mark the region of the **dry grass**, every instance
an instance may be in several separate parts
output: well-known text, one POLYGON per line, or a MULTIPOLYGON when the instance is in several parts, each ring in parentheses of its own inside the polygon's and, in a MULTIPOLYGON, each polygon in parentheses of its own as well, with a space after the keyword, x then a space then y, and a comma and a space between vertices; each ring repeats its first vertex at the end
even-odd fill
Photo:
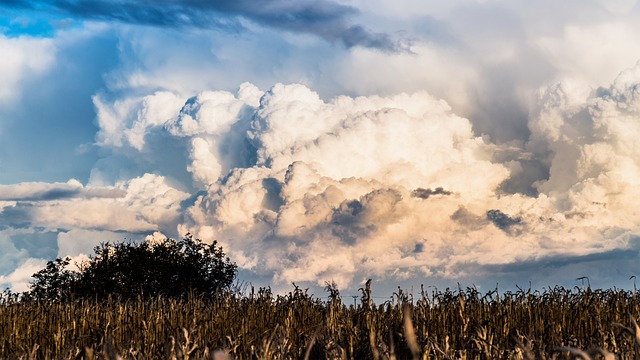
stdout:
POLYGON ((617 290, 572 290, 556 288, 541 292, 521 291, 499 295, 495 292, 481 294, 474 289, 423 292, 417 296, 400 291, 384 303, 374 306, 368 285, 357 307, 344 305, 336 289, 329 287, 330 299, 322 302, 297 287, 285 296, 274 296, 268 289, 239 296, 229 294, 207 299, 194 296, 181 300, 163 298, 129 301, 114 299, 60 303, 24 302, 5 297, 0 305, 0 358, 47 359, 389 359, 613 359, 639 359, 640 329, 636 321, 640 310, 634 293, 617 290))

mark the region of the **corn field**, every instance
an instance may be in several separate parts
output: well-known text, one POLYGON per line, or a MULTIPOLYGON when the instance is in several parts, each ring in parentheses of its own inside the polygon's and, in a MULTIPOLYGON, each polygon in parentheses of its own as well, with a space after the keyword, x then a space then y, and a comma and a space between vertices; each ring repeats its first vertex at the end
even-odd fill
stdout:
POLYGON ((473 288, 441 291, 422 292, 414 296, 400 290, 383 303, 374 305, 368 283, 357 306, 344 304, 337 289, 328 285, 329 299, 323 301, 296 287, 286 295, 273 295, 269 289, 252 290, 243 294, 225 294, 210 298, 194 295, 182 299, 158 298, 123 301, 116 298, 62 302, 23 301, 14 296, 4 296, 0 305, 0 358, 7 359, 332 359, 611 359, 639 359, 640 329, 636 323, 640 310, 635 291, 551 288, 542 292, 527 290, 499 294, 495 291, 482 294, 473 288))

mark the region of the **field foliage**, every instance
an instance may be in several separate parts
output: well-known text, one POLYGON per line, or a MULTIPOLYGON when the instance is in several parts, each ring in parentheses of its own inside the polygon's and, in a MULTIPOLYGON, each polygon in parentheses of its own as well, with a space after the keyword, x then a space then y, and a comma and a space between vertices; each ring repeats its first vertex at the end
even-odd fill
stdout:
POLYGON ((375 305, 367 283, 356 306, 344 304, 335 286, 327 285, 328 300, 322 300, 297 287, 285 295, 273 295, 269 289, 247 290, 243 294, 227 293, 211 296, 195 295, 174 299, 165 297, 128 299, 110 298, 103 300, 84 299, 64 301, 23 300, 5 294, 0 305, 0 358, 69 359, 121 358, 130 359, 202 359, 207 358, 266 359, 539 359, 580 357, 638 359, 638 327, 635 320, 640 312, 637 295, 631 291, 553 288, 540 292, 526 290, 499 294, 495 291, 482 294, 472 288, 409 294, 400 290, 384 302, 375 305))

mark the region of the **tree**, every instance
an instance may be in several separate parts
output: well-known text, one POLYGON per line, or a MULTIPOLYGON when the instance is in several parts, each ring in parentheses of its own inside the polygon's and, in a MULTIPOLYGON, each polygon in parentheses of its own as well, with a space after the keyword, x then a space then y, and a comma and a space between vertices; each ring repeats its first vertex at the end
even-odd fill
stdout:
POLYGON ((188 234, 181 240, 167 239, 161 242, 154 242, 102 244, 94 249, 95 254, 78 266, 78 271, 68 270, 69 258, 50 261, 44 269, 34 274, 27 297, 46 300, 62 300, 91 297, 104 298, 110 295, 131 299, 140 295, 151 297, 162 295, 173 297, 183 296, 191 292, 199 294, 212 294, 230 289, 237 272, 237 265, 232 263, 215 241, 208 245, 188 234))
POLYGON ((70 285, 78 280, 78 274, 67 269, 71 259, 67 257, 66 259, 58 258, 53 261, 49 261, 44 269, 33 275, 34 280, 32 281, 31 292, 28 294, 32 297, 43 299, 57 299, 64 298, 70 285))

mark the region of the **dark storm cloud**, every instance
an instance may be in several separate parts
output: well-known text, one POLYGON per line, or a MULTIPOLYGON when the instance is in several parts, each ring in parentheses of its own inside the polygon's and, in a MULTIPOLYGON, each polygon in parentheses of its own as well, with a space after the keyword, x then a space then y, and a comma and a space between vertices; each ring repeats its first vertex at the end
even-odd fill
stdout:
POLYGON ((504 231, 509 231, 513 226, 518 225, 522 223, 522 219, 519 217, 515 218, 508 215, 499 210, 494 209, 487 211, 486 215, 488 220, 490 221, 497 227, 504 231))
POLYGON ((184 27, 213 28, 227 31, 238 32, 243 29, 239 19, 244 18, 261 25, 287 31, 313 34, 331 42, 341 43, 348 48, 358 46, 378 49, 384 51, 403 51, 403 46, 386 34, 372 32, 357 24, 352 24, 349 18, 358 12, 355 8, 326 0, 313 1, 305 0, 266 0, 258 2, 247 0, 165 0, 151 1, 147 0, 131 1, 114 0, 102 1, 49 0, 38 3, 14 0, 0 0, 0 5, 18 8, 58 12, 62 15, 102 21, 115 21, 132 24, 166 27, 184 27))
POLYGON ((507 264, 483 266, 479 271, 493 275, 499 278, 504 278, 506 283, 522 282, 522 280, 532 280, 535 287, 540 287, 560 285, 569 287, 582 285, 582 281, 577 279, 583 276, 589 278, 591 284, 596 288, 610 288, 614 286, 626 287, 630 285, 629 277, 638 274, 638 260, 640 255, 637 249, 614 249, 606 251, 584 255, 559 255, 507 264))
POLYGON ((364 236, 376 230, 375 224, 371 224, 363 223, 362 218, 363 213, 365 210, 363 203, 357 200, 343 202, 339 207, 335 209, 332 215, 330 224, 331 228, 331 233, 335 236, 341 239, 344 243, 351 244, 355 244, 358 238, 364 236))
POLYGON ((346 244, 353 244, 359 239, 367 236, 397 220, 397 204, 402 200, 402 196, 396 191, 391 189, 377 189, 363 196, 358 200, 347 200, 342 202, 339 207, 335 208, 332 215, 329 223, 322 226, 328 226, 331 230, 332 234, 342 239, 346 244))
POLYGON ((360 222, 359 215, 364 211, 364 206, 360 201, 356 200, 343 202, 336 210, 335 208, 332 217, 332 223, 343 225, 349 225, 360 222))
MULTIPOLYGON (((516 263, 486 266, 489 271, 508 273, 515 272, 531 272, 543 268, 561 268, 572 265, 585 264, 592 266, 599 263, 606 263, 611 261, 616 262, 616 261, 625 262, 632 261, 637 262, 640 255, 637 249, 615 249, 612 250, 584 255, 559 255, 546 257, 542 259, 528 260, 516 263)), ((633 266, 627 270, 632 270, 637 266, 633 266)), ((580 273, 575 273, 576 275, 584 275, 580 273)))
POLYGON ((474 214, 464 207, 460 206, 450 217, 451 219, 459 224, 468 228, 471 230, 479 230, 488 223, 488 218, 474 214))
POLYGON ((450 195, 453 193, 452 192, 445 190, 441 187, 438 187, 434 190, 430 189, 418 188, 414 190, 411 192, 411 196, 423 199, 428 199, 430 196, 435 195, 450 195))
MULTIPOLYGON (((529 286, 533 289, 541 289, 549 287, 560 286, 568 288, 575 286, 582 286, 582 280, 576 280, 583 276, 588 277, 593 288, 611 288, 615 286, 625 288, 633 286, 633 282, 629 280, 629 276, 638 274, 638 261, 640 254, 636 248, 630 249, 615 249, 583 255, 561 254, 538 258, 524 259, 504 264, 481 264, 474 262, 468 262, 464 266, 467 276, 457 279, 464 284, 480 284, 486 290, 492 289, 492 285, 498 287, 501 291, 515 291, 518 285, 525 288, 529 286), (489 277, 493 283, 486 281, 489 277)), ((449 286, 451 279, 436 276, 429 281, 435 285, 439 283, 449 286)))

